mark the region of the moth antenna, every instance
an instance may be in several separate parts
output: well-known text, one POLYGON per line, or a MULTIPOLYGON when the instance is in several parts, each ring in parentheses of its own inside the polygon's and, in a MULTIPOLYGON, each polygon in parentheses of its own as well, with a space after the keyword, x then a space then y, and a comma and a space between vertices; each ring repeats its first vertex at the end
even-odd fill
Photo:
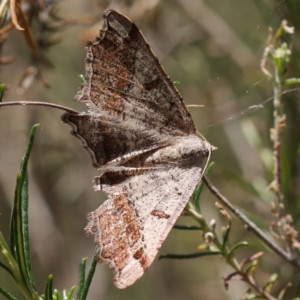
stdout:
POLYGON ((213 149, 210 147, 209 148, 209 154, 204 168, 203 169, 203 173, 202 171, 201 177, 199 181, 200 183, 200 181, 204 175, 207 168, 208 164, 210 160, 211 154, 213 149))
POLYGON ((191 105, 187 105, 185 106, 189 108, 190 107, 195 107, 200 108, 204 107, 204 105, 200 105, 192 104, 191 105))
POLYGON ((203 135, 198 131, 195 132, 199 135, 200 139, 201 137, 204 141, 208 142, 207 141, 203 135))

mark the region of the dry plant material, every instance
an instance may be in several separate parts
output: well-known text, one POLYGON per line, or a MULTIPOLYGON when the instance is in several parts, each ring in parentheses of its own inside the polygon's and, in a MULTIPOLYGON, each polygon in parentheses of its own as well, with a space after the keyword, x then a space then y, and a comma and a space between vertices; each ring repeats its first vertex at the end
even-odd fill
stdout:
POLYGON ((39 52, 37 44, 32 34, 30 27, 28 23, 25 15, 21 8, 20 4, 18 3, 15 4, 18 18, 22 24, 22 25, 24 28, 22 29, 24 33, 25 39, 35 58, 38 58, 39 56, 39 52))
POLYGON ((17 14, 16 10, 17 4, 19 4, 18 0, 10 0, 10 10, 12 18, 12 22, 16 28, 16 29, 20 30, 24 30, 24 28, 20 27, 19 23, 18 22, 17 14))

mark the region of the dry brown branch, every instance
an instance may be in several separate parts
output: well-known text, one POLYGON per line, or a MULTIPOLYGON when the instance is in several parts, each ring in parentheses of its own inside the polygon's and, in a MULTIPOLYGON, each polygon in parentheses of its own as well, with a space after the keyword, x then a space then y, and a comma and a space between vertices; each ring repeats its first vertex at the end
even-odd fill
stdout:
POLYGON ((25 15, 21 8, 20 4, 16 2, 17 14, 24 28, 23 30, 25 39, 34 56, 37 58, 39 57, 39 52, 38 47, 35 40, 33 36, 30 28, 25 15))
POLYGON ((21 30, 25 30, 19 25, 16 11, 16 4, 17 4, 16 0, 10 0, 10 9, 12 18, 12 22, 16 28, 16 29, 21 30))
POLYGON ((14 61, 14 57, 12 56, 6 56, 4 57, 0 57, 0 64, 8 64, 14 61))
POLYGON ((37 0, 38 6, 40 11, 43 11, 45 9, 45 5, 43 0, 37 0))
POLYGON ((277 245, 272 241, 251 221, 243 214, 230 203, 228 199, 221 194, 210 182, 204 175, 202 179, 202 180, 211 192, 214 195, 237 217, 247 226, 247 229, 251 231, 274 252, 290 264, 296 269, 300 272, 300 264, 295 257, 286 252, 277 245))
MULTIPOLYGON (((236 259, 232 257, 228 251, 227 247, 223 247, 222 242, 218 239, 217 235, 211 232, 211 228, 206 222, 202 215, 197 212, 190 206, 187 210, 190 214, 199 224, 203 231, 205 237, 207 241, 205 242, 213 243, 221 252, 223 257, 226 261, 236 272, 235 274, 240 276, 242 280, 246 282, 251 286, 252 290, 256 292, 262 299, 273 300, 277 300, 267 292, 262 289, 253 276, 256 268, 256 266, 252 265, 254 261, 258 259, 262 254, 261 252, 255 254, 249 258, 244 261, 244 265, 246 262, 250 262, 250 269, 243 270, 243 269, 236 259)), ((202 245, 201 250, 205 249, 202 245)), ((207 179, 201 178, 203 180, 207 181, 207 179)), ((225 203, 222 201, 223 205, 225 203)), ((206 243, 206 247, 208 246, 206 243)))
POLYGON ((4 34, 8 32, 12 29, 14 28, 14 24, 12 23, 9 24, 4 27, 0 29, 0 35, 4 34))

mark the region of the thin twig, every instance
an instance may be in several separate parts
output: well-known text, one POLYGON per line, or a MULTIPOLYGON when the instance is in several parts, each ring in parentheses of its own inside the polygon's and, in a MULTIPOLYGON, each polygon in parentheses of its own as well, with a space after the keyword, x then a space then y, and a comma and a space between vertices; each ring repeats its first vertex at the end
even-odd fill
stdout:
POLYGON ((14 24, 12 23, 9 24, 4 27, 0 29, 0 35, 1 35, 9 31, 14 28, 14 24))
POLYGON ((268 78, 273 79, 273 77, 271 73, 268 70, 266 66, 268 58, 268 56, 272 48, 271 41, 272 41, 273 33, 273 29, 271 28, 269 28, 269 34, 266 45, 261 62, 260 66, 262 71, 268 78))
MULTIPOLYGON (((235 270, 237 274, 241 276, 242 280, 248 283, 254 291, 256 291, 263 299, 272 300, 276 300, 274 297, 267 292, 262 289, 253 277, 247 272, 243 270, 243 269, 236 259, 229 254, 227 247, 223 247, 222 243, 221 243, 216 234, 213 234, 212 244, 213 243, 220 250, 223 257, 231 267, 235 270)), ((205 233, 211 232, 211 228, 210 227, 205 220, 202 215, 201 215, 193 209, 191 205, 190 206, 187 210, 190 214, 200 225, 203 229, 205 233)), ((204 180, 203 177, 202 180, 204 180)))
POLYGON ((282 118, 283 118, 281 110, 280 96, 282 91, 281 87, 280 76, 277 68, 275 68, 274 89, 274 101, 273 99, 274 111, 273 113, 274 117, 274 127, 271 134, 271 137, 273 141, 274 166, 274 184, 275 182, 274 190, 277 196, 279 215, 279 219, 285 215, 284 208, 283 197, 281 185, 281 166, 280 151, 281 147, 280 140, 280 134, 282 130, 282 118))
POLYGON ((0 103, 0 106, 6 106, 23 105, 23 106, 30 105, 43 106, 55 108, 68 112, 76 114, 77 114, 81 113, 68 107, 52 103, 46 102, 28 101, 14 101, 12 102, 6 102, 0 103))
POLYGON ((214 196, 215 195, 223 204, 223 205, 227 207, 232 213, 246 224, 248 229, 254 233, 257 237, 267 245, 277 254, 286 261, 290 263, 293 267, 300 271, 300 263, 293 257, 283 250, 269 239, 259 228, 242 213, 231 204, 226 197, 223 196, 210 182, 204 175, 202 178, 203 181, 214 196))
POLYGON ((21 6, 17 1, 15 4, 16 12, 20 22, 24 28, 24 31, 23 29, 25 39, 33 55, 37 58, 38 58, 39 54, 38 46, 36 41, 33 36, 32 32, 27 20, 26 16, 22 10, 21 6))
POLYGON ((10 0, 10 9, 12 20, 12 22, 14 25, 18 30, 24 30, 18 23, 18 21, 16 11, 16 0, 10 0))
POLYGON ((37 0, 37 3, 40 11, 43 11, 45 9, 45 5, 43 0, 37 0))

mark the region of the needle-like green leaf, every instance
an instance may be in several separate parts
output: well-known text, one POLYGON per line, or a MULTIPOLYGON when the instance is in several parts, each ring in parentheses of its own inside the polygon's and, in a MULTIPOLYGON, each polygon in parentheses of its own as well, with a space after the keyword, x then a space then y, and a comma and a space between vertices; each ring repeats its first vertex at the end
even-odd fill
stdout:
POLYGON ((77 287, 78 286, 73 286, 69 291, 67 295, 67 300, 72 300, 72 296, 74 292, 77 287))
POLYGON ((81 299, 81 295, 84 287, 85 282, 85 278, 86 274, 85 275, 86 265, 87 257, 86 257, 84 258, 83 258, 80 264, 79 271, 79 276, 78 289, 76 299, 77 300, 81 299))
POLYGON ((159 260, 162 259, 187 259, 196 258, 204 256, 219 255, 223 254, 219 251, 202 251, 200 252, 193 253, 187 254, 163 254, 159 256, 159 260))
POLYGON ((177 224, 173 226, 173 229, 184 230, 203 230, 200 226, 188 225, 183 225, 177 224))
POLYGON ((15 192, 14 205, 12 209, 10 240, 10 245, 11 251, 18 264, 23 284, 31 295, 31 299, 37 299, 38 297, 30 263, 29 241, 28 220, 28 189, 27 166, 34 140, 36 130, 39 125, 34 125, 31 130, 28 145, 20 166, 21 172, 17 177, 17 182, 15 192))
POLYGON ((4 289, 5 288, 0 287, 0 294, 4 295, 7 299, 12 300, 17 300, 17 298, 16 298, 9 293, 9 292, 4 289))
POLYGON ((0 84, 0 102, 2 102, 4 91, 5 84, 0 84))
POLYGON ((45 300, 53 300, 52 292, 53 280, 53 275, 49 275, 47 279, 45 290, 45 296, 44 294, 45 300))
POLYGON ((86 299, 89 289, 92 279, 96 269, 97 264, 96 253, 95 251, 94 255, 88 275, 84 285, 84 287, 81 294, 80 300, 86 300, 86 299))
MULTIPOLYGON (((197 211, 201 213, 201 209, 199 203, 200 196, 202 192, 204 184, 202 180, 195 190, 192 196, 192 204, 194 205, 197 210, 197 211)), ((205 176, 208 176, 212 169, 214 165, 214 162, 210 162, 205 171, 205 176)))

